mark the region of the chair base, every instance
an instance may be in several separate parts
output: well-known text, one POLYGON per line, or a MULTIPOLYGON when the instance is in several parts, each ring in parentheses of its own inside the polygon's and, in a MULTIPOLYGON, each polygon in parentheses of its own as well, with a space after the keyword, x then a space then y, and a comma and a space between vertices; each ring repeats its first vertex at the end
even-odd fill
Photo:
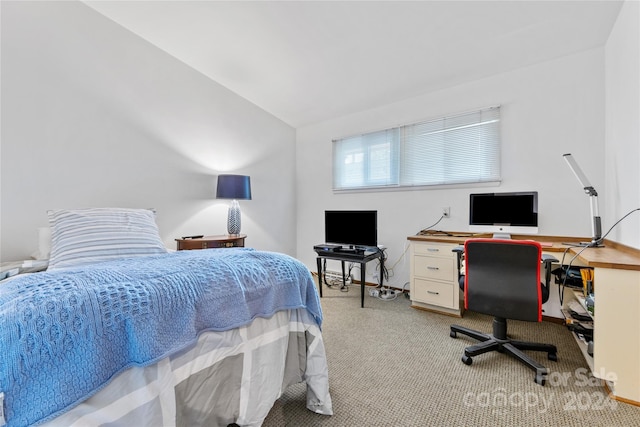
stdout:
POLYGON ((506 332, 506 319, 495 318, 493 325, 494 334, 487 334, 464 327, 456 325, 451 325, 450 336, 457 339, 457 332, 480 341, 480 343, 466 348, 463 355, 462 360, 466 365, 471 365, 472 361, 472 357, 492 351, 496 351, 510 355, 526 365, 535 372, 534 381, 540 385, 544 385, 549 371, 546 367, 540 364, 522 352, 521 350, 543 351, 547 353, 549 360, 557 361, 557 350, 556 346, 549 344, 512 340, 507 337, 506 332))

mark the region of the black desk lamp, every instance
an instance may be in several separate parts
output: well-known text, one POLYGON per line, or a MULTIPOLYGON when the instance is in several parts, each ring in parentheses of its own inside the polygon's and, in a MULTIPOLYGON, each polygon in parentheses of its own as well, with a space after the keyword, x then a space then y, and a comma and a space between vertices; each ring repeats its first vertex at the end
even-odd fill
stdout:
POLYGON ((602 247, 601 240, 602 240, 601 231, 601 219, 598 212, 597 192, 589 182, 585 175, 576 162, 570 153, 562 155, 575 175, 583 187, 584 191, 590 198, 590 203, 592 222, 592 233, 593 237, 591 242, 581 242, 579 246, 602 247))
POLYGON ((240 234, 241 226, 241 213, 238 200, 251 200, 251 194, 250 177, 243 175, 218 175, 217 184, 216 199, 232 199, 228 212, 227 229, 229 235, 236 235, 240 234))

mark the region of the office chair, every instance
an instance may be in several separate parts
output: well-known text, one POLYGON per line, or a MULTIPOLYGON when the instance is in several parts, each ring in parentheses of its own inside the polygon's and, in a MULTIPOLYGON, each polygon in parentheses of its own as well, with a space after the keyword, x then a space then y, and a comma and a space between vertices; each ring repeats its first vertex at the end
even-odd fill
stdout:
POLYGON ((487 334, 457 325, 451 325, 450 336, 456 338, 458 332, 482 342, 465 349, 462 361, 467 365, 472 365, 472 357, 491 351, 496 351, 510 355, 525 364, 535 372, 534 382, 544 386, 549 370, 522 352, 522 350, 546 351, 550 360, 557 361, 557 350, 554 345, 513 340, 507 336, 507 319, 542 322, 542 303, 548 299, 550 278, 550 264, 558 261, 549 255, 543 258, 540 244, 534 241, 489 239, 468 239, 464 245, 464 300, 466 309, 494 316, 492 334, 487 334), (546 272, 544 285, 540 279, 540 263, 542 259, 546 272))

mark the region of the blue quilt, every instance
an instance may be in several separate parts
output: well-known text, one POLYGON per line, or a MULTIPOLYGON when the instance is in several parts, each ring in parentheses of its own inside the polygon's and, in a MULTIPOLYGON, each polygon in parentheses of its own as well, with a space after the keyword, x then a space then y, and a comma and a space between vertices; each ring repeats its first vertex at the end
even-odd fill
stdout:
POLYGON ((303 264, 287 255, 239 248, 176 252, 139 258, 105 262, 86 267, 26 275, 0 285, 0 392, 4 393, 5 418, 8 426, 27 426, 52 418, 94 394, 127 367, 149 365, 195 342, 200 333, 207 330, 222 331, 248 324, 256 317, 269 317, 281 309, 306 308, 321 325, 322 315, 315 283, 309 271, 303 264))

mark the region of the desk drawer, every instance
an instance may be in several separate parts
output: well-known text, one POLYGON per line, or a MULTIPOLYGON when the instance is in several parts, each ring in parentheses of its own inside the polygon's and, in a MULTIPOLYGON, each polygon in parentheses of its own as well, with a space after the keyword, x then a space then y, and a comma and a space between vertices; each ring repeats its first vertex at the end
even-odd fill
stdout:
POLYGON ((455 255, 452 251, 456 246, 451 244, 441 243, 419 243, 412 243, 414 254, 417 254, 431 256, 445 257, 449 258, 455 255))
POLYGON ((414 275, 418 277, 429 279, 442 280, 451 282, 456 280, 455 261, 450 255, 446 258, 418 255, 414 255, 414 275))
POLYGON ((453 285, 450 283, 437 282, 415 278, 414 281, 414 285, 411 296, 413 300, 442 307, 458 309, 458 306, 454 300, 454 296, 453 285))

